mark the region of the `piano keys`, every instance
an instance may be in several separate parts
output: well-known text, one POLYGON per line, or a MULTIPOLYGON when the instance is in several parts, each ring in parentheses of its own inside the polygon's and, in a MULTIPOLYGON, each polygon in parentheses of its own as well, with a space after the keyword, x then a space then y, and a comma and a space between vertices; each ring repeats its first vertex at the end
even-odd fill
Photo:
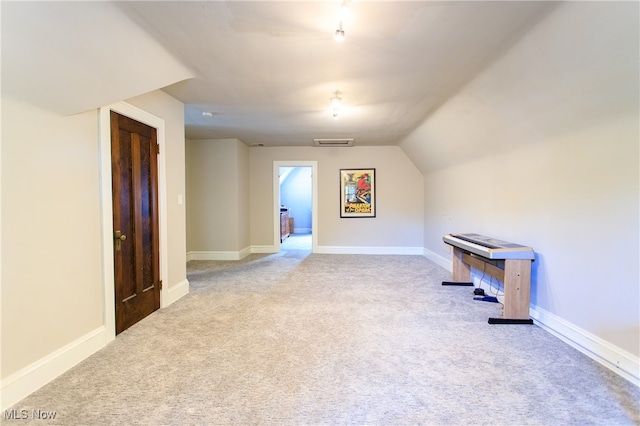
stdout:
POLYGON ((448 234, 443 237, 443 241, 448 244, 489 259, 495 260, 514 259, 526 259, 533 260, 535 257, 533 249, 529 247, 473 233, 466 233, 462 234, 448 234))

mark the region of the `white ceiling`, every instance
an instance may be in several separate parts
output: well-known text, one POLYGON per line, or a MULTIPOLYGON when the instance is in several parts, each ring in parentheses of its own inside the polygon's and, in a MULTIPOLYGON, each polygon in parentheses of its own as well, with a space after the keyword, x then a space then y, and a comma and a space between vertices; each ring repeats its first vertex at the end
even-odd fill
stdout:
POLYGON ((553 6, 553 2, 419 1, 350 1, 352 18, 344 23, 346 40, 339 44, 332 37, 338 25, 337 13, 341 1, 212 1, 74 2, 2 3, 3 91, 63 114, 80 112, 160 88, 185 104, 186 137, 192 139, 237 138, 250 145, 283 146, 312 146, 314 138, 355 138, 355 145, 395 145, 508 47, 553 6), (345 105, 337 119, 330 117, 329 100, 337 90, 345 105), (213 113, 213 117, 203 117, 204 111, 213 113))

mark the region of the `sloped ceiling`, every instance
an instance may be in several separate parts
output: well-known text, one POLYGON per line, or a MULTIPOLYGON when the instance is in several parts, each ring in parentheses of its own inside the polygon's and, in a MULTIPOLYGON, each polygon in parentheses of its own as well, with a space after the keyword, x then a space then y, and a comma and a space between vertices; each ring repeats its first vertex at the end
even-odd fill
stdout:
POLYGON ((512 43, 551 8, 550 2, 513 2, 349 1, 353 17, 343 22, 347 39, 340 44, 332 39, 338 24, 339 1, 270 2, 228 1, 199 2, 183 1, 2 3, 3 90, 63 114, 83 111, 161 88, 185 104, 186 137, 193 139, 237 138, 250 145, 283 146, 311 146, 314 138, 355 138, 355 145, 395 145, 512 43), (329 100, 338 91, 344 105, 337 120, 329 112, 329 100))
POLYGON ((63 115, 68 115, 93 109, 149 92, 194 76, 187 66, 177 60, 157 41, 127 17, 120 9, 107 2, 2 2, 2 35, 2 91, 32 104, 63 115))

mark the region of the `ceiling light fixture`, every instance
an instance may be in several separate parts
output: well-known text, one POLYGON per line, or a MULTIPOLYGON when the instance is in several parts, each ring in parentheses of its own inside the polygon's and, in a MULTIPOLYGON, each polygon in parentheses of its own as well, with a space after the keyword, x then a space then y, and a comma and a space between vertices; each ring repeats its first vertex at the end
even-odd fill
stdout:
POLYGON ((339 97, 339 93, 340 92, 336 91, 334 97, 330 98, 330 103, 332 115, 333 118, 337 118, 339 114, 342 103, 342 99, 339 97))
POLYGON ((335 31, 334 38, 336 41, 340 42, 344 41, 345 37, 345 32, 343 28, 343 22, 350 19, 351 15, 351 11, 349 7, 349 0, 343 0, 341 5, 338 11, 339 25, 338 29, 335 31))
POLYGON ((343 29, 342 22, 341 20, 339 26, 334 35, 334 39, 339 42, 340 42, 344 41, 345 37, 345 33, 343 29))
POLYGON ((351 16, 351 11, 348 4, 348 1, 343 1, 342 4, 339 9, 338 14, 340 21, 344 21, 348 20, 351 16))

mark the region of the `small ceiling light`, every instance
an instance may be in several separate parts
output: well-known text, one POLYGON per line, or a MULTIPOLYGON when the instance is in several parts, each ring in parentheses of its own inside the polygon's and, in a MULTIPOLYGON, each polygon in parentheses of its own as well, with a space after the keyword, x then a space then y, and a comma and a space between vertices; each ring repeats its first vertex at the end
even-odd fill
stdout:
POLYGON ((334 39, 339 42, 340 42, 344 41, 345 37, 345 33, 342 26, 342 21, 340 21, 339 27, 336 31, 334 35, 334 39))
POLYGON ((335 96, 330 99, 331 110, 333 119, 338 117, 340 108, 342 103, 342 99, 338 96, 340 92, 336 91, 335 96))
POLYGON ((202 112, 202 116, 208 117, 212 117, 214 116, 214 112, 206 111, 204 112, 202 112))
POLYGON ((343 1, 342 4, 339 9, 338 14, 340 21, 344 21, 348 20, 351 16, 351 11, 350 9, 347 1, 343 1))

